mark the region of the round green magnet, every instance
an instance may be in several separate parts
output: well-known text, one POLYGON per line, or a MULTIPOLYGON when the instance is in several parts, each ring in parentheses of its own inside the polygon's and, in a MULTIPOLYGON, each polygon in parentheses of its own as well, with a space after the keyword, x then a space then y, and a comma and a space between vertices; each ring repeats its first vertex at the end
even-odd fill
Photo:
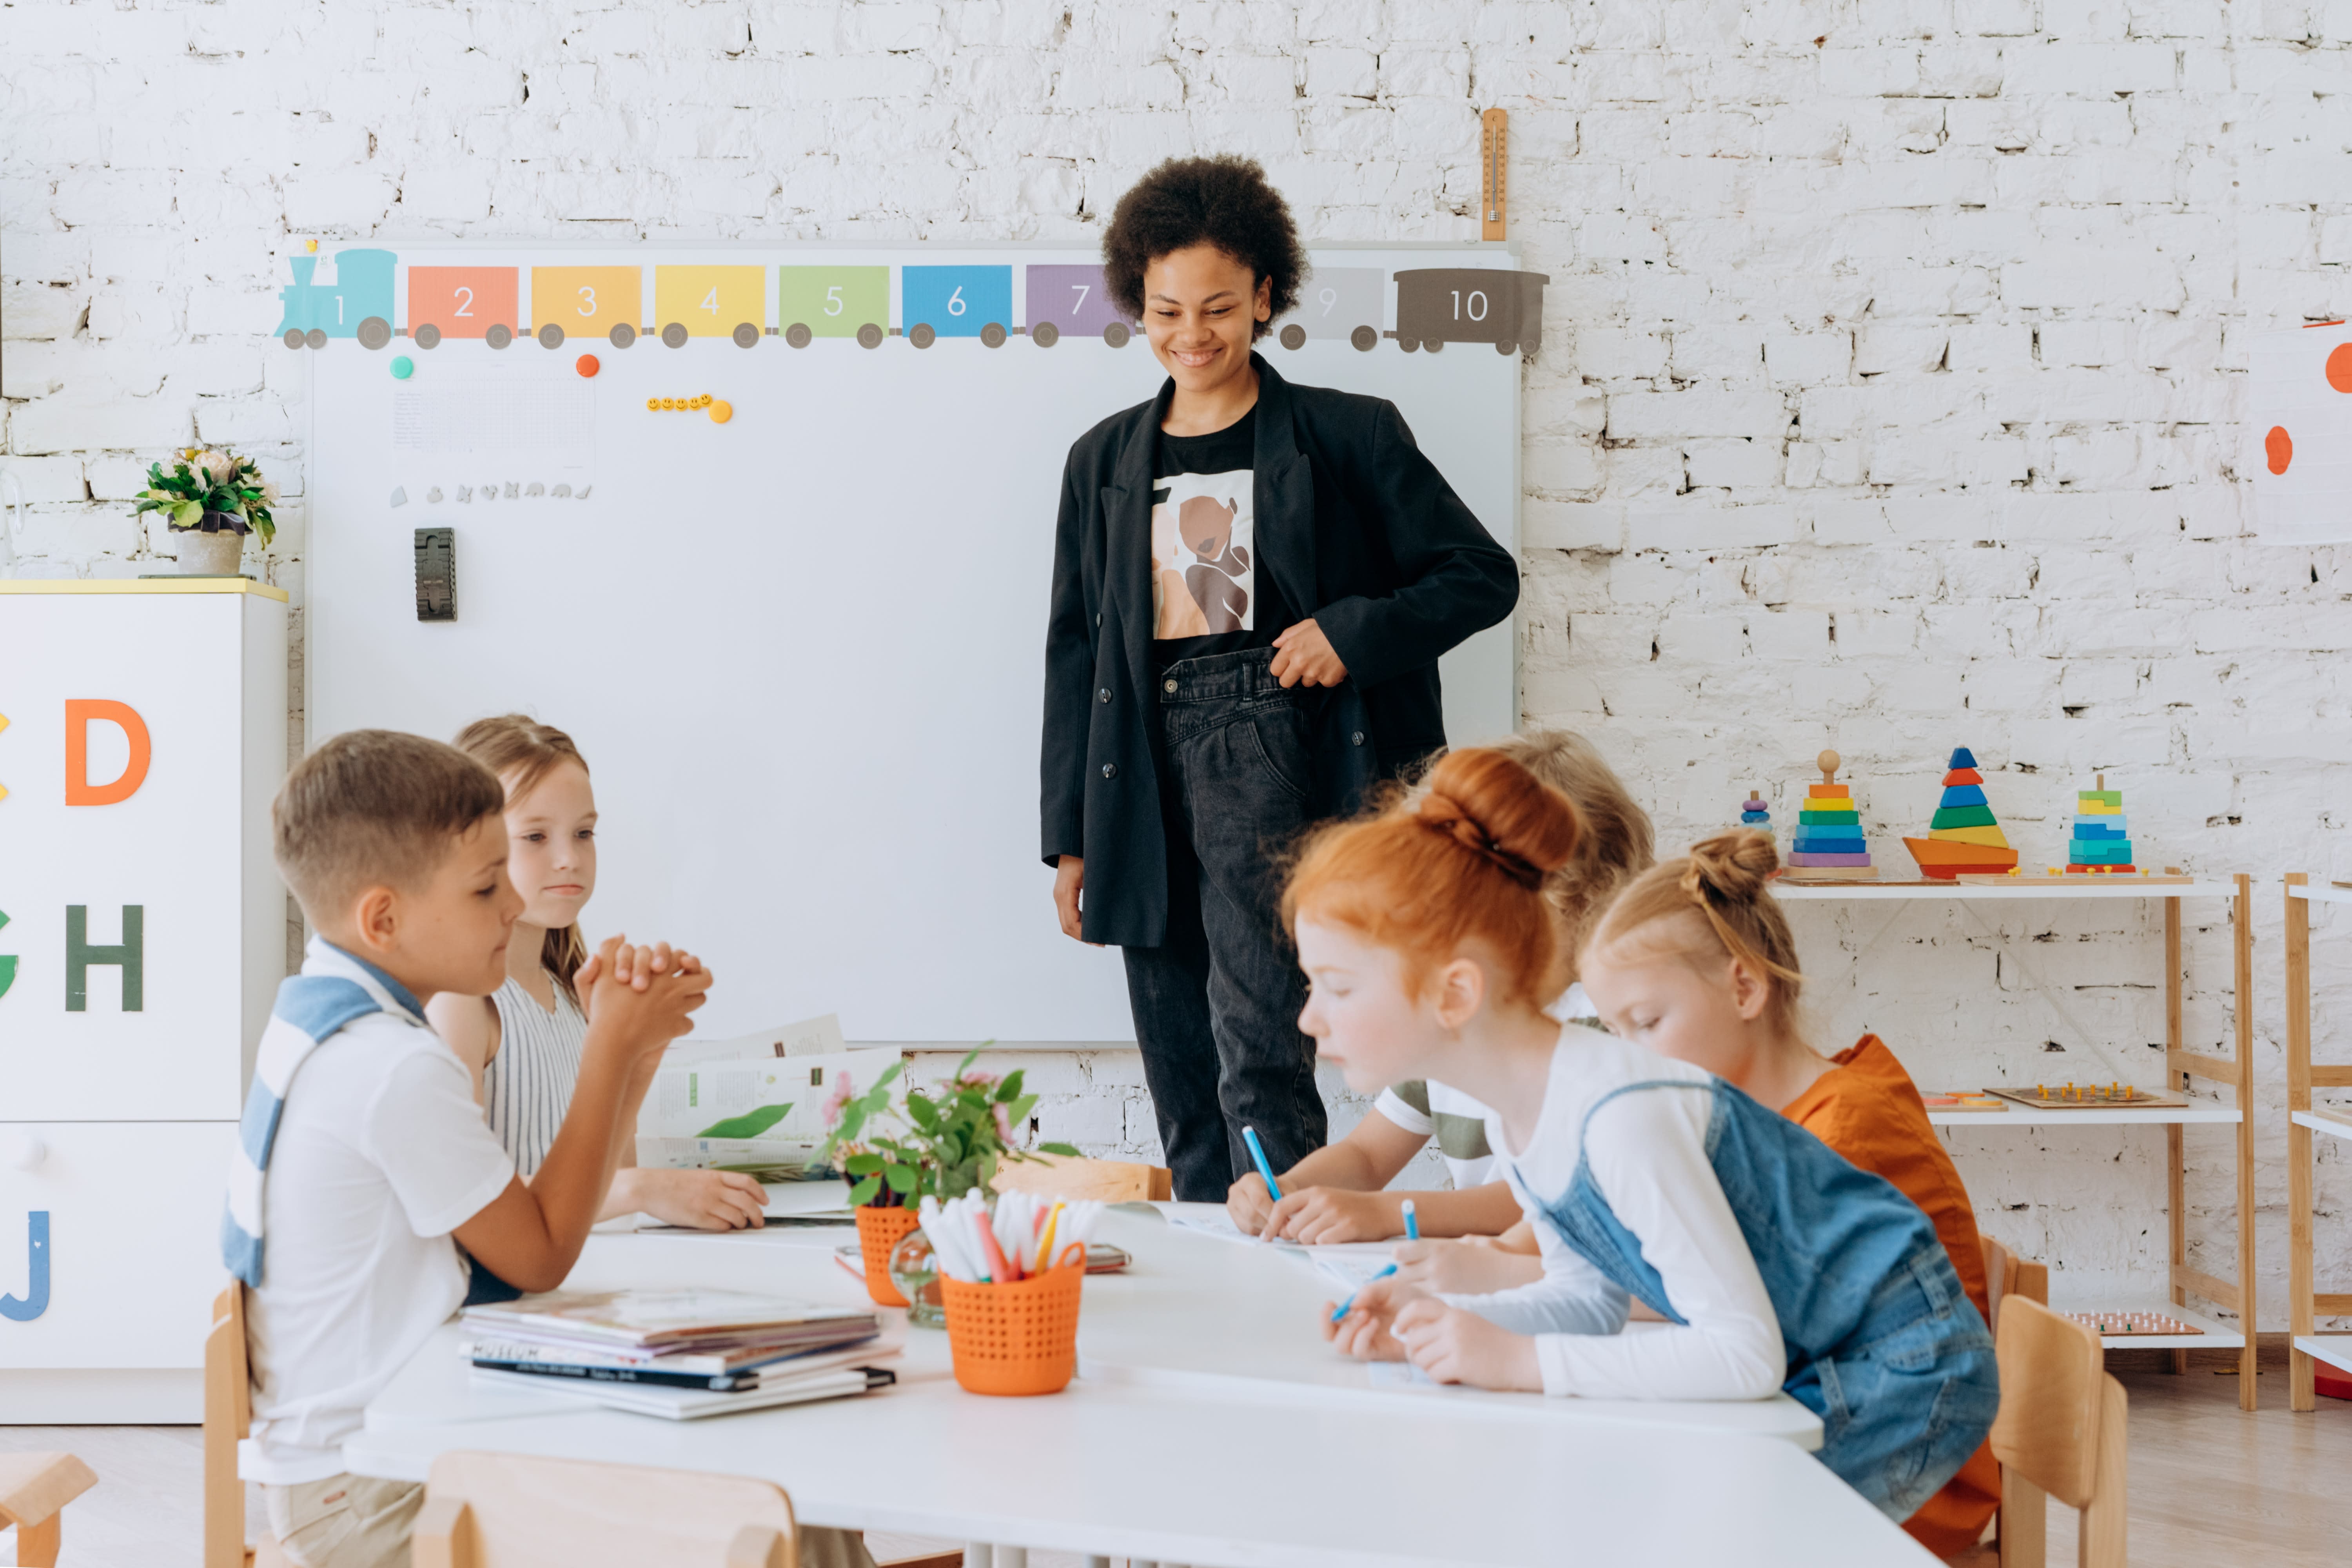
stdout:
POLYGON ((392 360, 390 367, 392 374, 398 379, 408 379, 412 374, 415 367, 412 360, 406 356, 399 356, 392 360))

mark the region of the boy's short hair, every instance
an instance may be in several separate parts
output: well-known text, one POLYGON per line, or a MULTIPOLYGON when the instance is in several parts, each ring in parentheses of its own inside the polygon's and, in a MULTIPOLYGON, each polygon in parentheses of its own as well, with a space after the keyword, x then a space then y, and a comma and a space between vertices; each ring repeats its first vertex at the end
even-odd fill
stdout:
POLYGON ((411 734, 382 730, 360 730, 335 735, 294 767, 272 805, 273 853, 278 868, 314 925, 370 885, 412 888, 431 876, 457 837, 504 809, 504 789, 487 767, 448 744, 411 734))
POLYGON ((1238 155, 1169 159, 1150 172, 1119 199, 1103 238, 1106 291, 1131 321, 1144 315, 1144 272, 1152 260, 1203 242, 1213 246, 1250 269, 1255 279, 1270 279, 1271 319, 1253 325, 1253 341, 1271 331, 1271 321, 1292 310, 1310 266, 1286 201, 1270 184, 1257 161, 1238 155))

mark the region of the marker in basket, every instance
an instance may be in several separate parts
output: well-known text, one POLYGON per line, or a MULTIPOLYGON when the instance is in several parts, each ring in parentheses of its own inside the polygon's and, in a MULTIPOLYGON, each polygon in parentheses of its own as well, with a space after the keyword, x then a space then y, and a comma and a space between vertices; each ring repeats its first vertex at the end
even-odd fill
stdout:
MULTIPOLYGON (((1360 1285, 1356 1291, 1352 1291, 1343 1302, 1333 1311, 1330 1321, 1334 1323, 1341 1321, 1351 1309, 1362 1289, 1360 1285)), ((1393 1275, 1398 1271, 1398 1264, 1391 1262, 1365 1281, 1366 1285, 1393 1275)))
POLYGON ((1416 1206, 1413 1199, 1408 1198, 1402 1201, 1402 1214, 1407 1241, 1417 1241, 1421 1238, 1418 1226, 1416 1206))

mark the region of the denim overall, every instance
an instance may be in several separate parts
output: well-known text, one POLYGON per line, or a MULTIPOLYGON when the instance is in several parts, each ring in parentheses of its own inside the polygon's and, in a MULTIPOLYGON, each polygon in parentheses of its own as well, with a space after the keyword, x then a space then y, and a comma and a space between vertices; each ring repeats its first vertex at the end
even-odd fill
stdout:
MULTIPOLYGON (((1925 1213, 1884 1178, 1857 1169, 1806 1131, 1726 1083, 1652 1080, 1622 1086, 1597 1101, 1584 1121, 1621 1094, 1665 1090, 1712 1094, 1705 1151, 1755 1260, 1779 1321, 1786 1353, 1784 1391, 1821 1416, 1825 1426, 1821 1461, 1890 1518, 1902 1521, 1945 1485, 1983 1442, 1998 1408, 1999 1381, 1992 1341, 1925 1213)), ((1561 1238, 1611 1279, 1671 1321, 1683 1324, 1635 1237, 1617 1219, 1582 1156, 1566 1194, 1543 1209, 1561 1238)))

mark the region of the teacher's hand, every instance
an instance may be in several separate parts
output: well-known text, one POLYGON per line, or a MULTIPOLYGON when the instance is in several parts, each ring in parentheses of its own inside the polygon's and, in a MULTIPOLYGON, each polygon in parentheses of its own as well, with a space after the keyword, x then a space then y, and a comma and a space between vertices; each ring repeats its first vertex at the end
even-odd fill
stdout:
POLYGON ((1309 686, 1335 686, 1347 679, 1347 668, 1317 623, 1311 618, 1293 624, 1274 639, 1276 653, 1269 670, 1285 689, 1301 683, 1309 686))
POLYGON ((1058 858, 1053 894, 1062 931, 1073 940, 1085 941, 1082 930, 1080 897, 1084 885, 1084 865, 1082 857, 1065 854, 1058 858))

